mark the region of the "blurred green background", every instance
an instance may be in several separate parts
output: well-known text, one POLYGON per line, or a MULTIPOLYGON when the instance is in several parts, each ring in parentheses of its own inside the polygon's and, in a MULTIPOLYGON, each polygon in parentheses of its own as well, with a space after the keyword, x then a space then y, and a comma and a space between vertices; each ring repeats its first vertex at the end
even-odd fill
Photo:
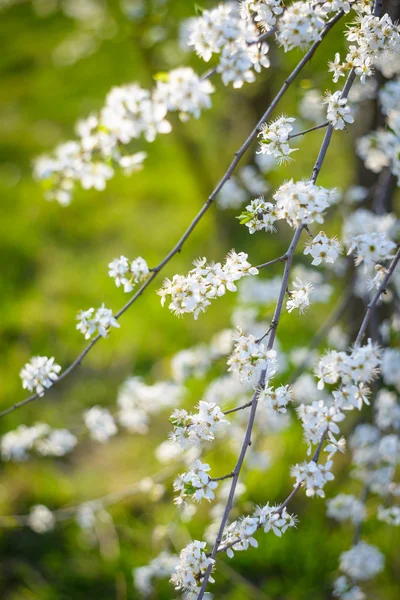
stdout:
MULTIPOLYGON (((134 81, 151 88, 153 74, 190 63, 199 73, 207 67, 193 55, 184 53, 177 42, 180 20, 195 15, 195 4, 181 0, 95 3, 104 17, 93 19, 76 18, 86 3, 38 1, 3 4, 0 14, 0 73, 0 185, 2 201, 0 228, 1 281, 0 292, 0 408, 24 398, 18 371, 33 354, 53 356, 65 368, 85 346, 81 334, 74 329, 77 310, 104 303, 116 311, 127 299, 107 275, 107 262, 120 255, 145 257, 150 265, 156 265, 178 239, 225 170, 232 157, 301 55, 271 48, 272 68, 258 75, 256 83, 239 90, 224 87, 216 78, 212 109, 198 120, 183 124, 173 115, 173 133, 141 146, 150 154, 143 171, 128 178, 118 174, 103 192, 79 192, 67 209, 46 201, 31 172, 34 158, 73 136, 75 121, 99 109, 110 87, 134 81)), ((110 509, 114 525, 105 525, 95 545, 83 537, 75 523, 59 524, 54 531, 41 537, 27 528, 0 530, 0 597, 5 599, 122 600, 139 597, 132 584, 132 568, 145 564, 166 547, 179 552, 191 536, 201 539, 208 514, 202 509, 187 529, 178 523, 169 480, 166 495, 158 501, 140 495, 110 509), (161 526, 176 523, 167 541, 161 526)), ((119 384, 129 375, 143 375, 149 383, 171 376, 169 360, 180 349, 208 341, 216 331, 229 326, 234 294, 219 300, 196 322, 190 317, 179 320, 161 307, 156 292, 164 275, 121 320, 121 328, 99 343, 75 373, 43 399, 0 420, 2 434, 22 424, 46 422, 55 427, 75 427, 85 409, 97 404, 114 409, 119 384)), ((214 597, 299 600, 328 599, 340 553, 351 546, 352 530, 325 519, 325 503, 298 495, 291 508, 300 518, 299 526, 280 539, 272 535, 259 535, 260 550, 237 554, 234 560, 220 562, 214 597)), ((26 514, 32 505, 42 503, 53 509, 96 498, 159 471, 153 448, 168 436, 168 413, 156 418, 147 437, 121 433, 105 446, 85 439, 66 459, 31 458, 27 463, 0 464, 0 515, 26 514)), ((231 248, 248 252, 251 264, 258 264, 284 253, 290 237, 288 227, 276 236, 248 235, 235 218, 239 211, 218 211, 213 207, 163 275, 186 271, 199 255, 220 261, 231 248)), ((298 423, 281 435, 272 435, 267 444, 274 458, 271 469, 246 476, 247 490, 241 500, 243 510, 254 502, 279 502, 290 490, 289 466, 306 455, 298 423)), ((386 571, 367 587, 371 598, 391 600, 399 597, 399 537, 394 529, 372 521, 364 526, 368 540, 378 544, 387 557, 386 571)), ((275 114, 294 114, 306 88, 317 87, 322 91, 333 84, 326 76, 326 64, 343 45, 340 26, 324 43, 275 114)), ((309 342, 332 308, 344 285, 338 282, 331 304, 316 306, 302 319, 284 313, 278 337, 286 350, 309 342)), ((355 181, 351 131, 335 134, 319 184, 344 188, 355 181)), ((317 131, 304 141, 294 163, 274 171, 269 178, 272 189, 288 178, 309 177, 323 134, 317 131)), ((335 482, 329 486, 328 495, 349 490, 359 493, 359 485, 348 480, 347 458, 338 461, 335 482)), ((190 381, 187 405, 192 407, 201 397, 204 381, 190 381)), ((177 596, 166 581, 156 583, 153 598, 166 599, 177 596)), ((235 456, 228 452, 212 459, 220 473, 230 469, 235 456)), ((242 164, 253 161, 254 147, 242 164)), ((268 275, 281 272, 278 265, 268 275)), ((308 263, 300 253, 297 261, 308 263)))

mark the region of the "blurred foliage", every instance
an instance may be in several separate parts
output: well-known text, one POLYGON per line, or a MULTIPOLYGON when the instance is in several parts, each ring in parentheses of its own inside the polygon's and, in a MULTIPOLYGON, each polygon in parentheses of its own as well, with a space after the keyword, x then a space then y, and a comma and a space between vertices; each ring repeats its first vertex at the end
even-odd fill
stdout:
MULTIPOLYGON (((153 74, 184 64, 191 64, 201 73, 205 64, 181 50, 176 41, 179 21, 194 14, 194 5, 177 0, 145 2, 109 2, 99 36, 96 27, 84 28, 51 1, 20 2, 1 11, 0 28, 3 51, 0 55, 0 184, 3 201, 0 234, 2 267, 0 341, 0 404, 3 408, 23 398, 18 372, 31 355, 48 354, 65 366, 84 348, 82 337, 74 328, 77 310, 104 302, 115 311, 127 300, 107 275, 107 263, 117 255, 144 256, 151 265, 157 264, 178 239, 224 171, 232 157, 301 54, 271 50, 272 68, 258 76, 256 83, 234 92, 217 81, 212 109, 199 120, 183 124, 173 118, 174 131, 145 148, 149 155, 143 171, 128 178, 117 175, 104 192, 80 192, 68 209, 45 201, 31 171, 33 158, 72 136, 75 121, 100 108, 110 87, 134 81, 151 87, 153 74), (94 39, 92 50, 75 59, 59 46, 70 38, 72 50, 81 31, 94 39)), ((167 546, 177 552, 188 542, 189 532, 178 522, 169 481, 166 496, 156 503, 140 495, 110 509, 115 525, 105 524, 98 533, 99 544, 91 546, 74 523, 59 524, 54 532, 40 536, 27 529, 3 529, 0 534, 0 597, 9 600, 105 600, 138 598, 132 584, 132 568, 143 565, 167 546), (163 527, 171 527, 167 541, 163 527)), ((114 408, 118 385, 130 374, 142 375, 150 382, 169 375, 169 358, 178 350, 208 340, 217 331, 228 325, 234 295, 218 300, 200 320, 174 318, 167 309, 162 310, 155 291, 162 279, 121 319, 121 328, 99 343, 75 373, 43 399, 9 415, 0 424, 3 433, 23 423, 47 422, 54 426, 72 427, 81 421, 82 411, 95 404, 114 408)), ((272 535, 259 535, 260 551, 249 550, 221 563, 214 591, 217 598, 239 598, 301 600, 328 599, 340 552, 350 547, 352 532, 326 520, 324 502, 297 496, 291 508, 300 516, 299 527, 279 539, 272 535)), ((25 514, 31 505, 42 503, 53 509, 98 497, 160 470, 152 450, 169 431, 168 414, 156 420, 148 436, 120 435, 106 446, 83 441, 68 459, 31 459, 26 463, 0 465, 0 514, 25 514)), ((249 236, 236 220, 234 211, 220 212, 212 207, 178 256, 166 267, 165 276, 189 270, 192 259, 202 255, 220 261, 232 247, 248 252, 253 265, 284 253, 290 234, 249 236)), ((251 502, 279 502, 290 490, 289 466, 305 456, 299 425, 266 441, 275 461, 269 471, 250 473, 246 478, 247 490, 241 504, 244 509, 251 502)), ((394 530, 373 521, 365 527, 370 541, 378 543, 388 559, 385 572, 368 586, 372 599, 393 600, 398 597, 399 572, 398 535, 394 530)), ((308 87, 333 88, 326 74, 326 62, 344 45, 339 27, 327 38, 277 112, 295 114, 298 101, 308 87)), ((320 180, 321 185, 344 187, 354 181, 351 132, 335 134, 320 180)), ((320 305, 300 320, 284 314, 278 336, 286 349, 308 343, 331 309, 320 305)), ((304 141, 294 163, 271 174, 270 183, 275 188, 286 178, 309 176, 323 133, 315 132, 304 141)), ((350 489, 358 494, 359 484, 349 482, 347 459, 340 459, 329 495, 350 489)), ((216 450, 210 460, 220 473, 230 469, 235 456, 216 450)), ((190 534, 201 539, 207 516, 201 509, 190 528, 190 534)), ((199 400, 204 383, 193 381, 187 401, 190 407, 199 400)), ((157 582, 154 598, 171 598, 174 592, 167 582, 157 582)))

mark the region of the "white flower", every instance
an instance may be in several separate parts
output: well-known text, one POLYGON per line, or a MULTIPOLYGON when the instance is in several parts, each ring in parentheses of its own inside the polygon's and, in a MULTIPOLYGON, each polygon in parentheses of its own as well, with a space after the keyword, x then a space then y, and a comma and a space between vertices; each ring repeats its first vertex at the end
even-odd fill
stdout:
POLYGON ((174 501, 179 506, 185 505, 188 498, 198 502, 204 498, 209 501, 215 498, 213 490, 219 485, 216 481, 212 481, 208 473, 210 470, 210 466, 197 459, 190 465, 188 472, 178 475, 174 482, 173 486, 175 492, 179 492, 179 496, 176 497, 174 501))
POLYGON ((290 133, 293 129, 292 123, 296 120, 295 119, 282 116, 281 117, 272 122, 262 124, 260 133, 257 135, 260 139, 260 148, 259 153, 271 155, 278 159, 279 164, 291 161, 290 154, 298 148, 290 148, 288 141, 290 133))
POLYGON ((324 100, 324 103, 328 104, 327 113, 327 119, 331 124, 335 130, 341 130, 345 128, 346 123, 354 123, 354 118, 351 113, 351 109, 347 104, 347 98, 342 98, 342 92, 338 91, 332 94, 328 94, 324 100))
POLYGON ((355 264, 358 265, 362 263, 364 264, 364 269, 366 270, 371 266, 375 266, 375 264, 393 258, 393 252, 397 245, 391 240, 386 232, 375 232, 371 233, 366 233, 355 236, 352 240, 347 254, 355 253, 355 264))
POLYGON ((311 264, 316 266, 324 262, 333 264, 336 260, 342 251, 342 247, 337 238, 328 238, 324 232, 320 231, 312 240, 308 242, 304 250, 304 255, 310 254, 313 259, 311 264))
MULTIPOLYGON (((179 557, 179 561, 171 577, 171 581, 176 590, 183 590, 193 594, 199 591, 201 584, 200 576, 204 574, 210 565, 213 567, 215 562, 213 559, 207 557, 205 550, 206 548, 206 543, 195 540, 187 545, 181 552, 179 557)), ((212 584, 215 581, 210 576, 209 580, 212 584)))
POLYGON ((310 404, 306 405, 303 404, 298 407, 297 412, 302 421, 305 437, 309 445, 309 454, 311 451, 311 445, 319 443, 322 436, 327 429, 332 434, 340 434, 338 423, 344 420, 345 416, 337 406, 325 404, 323 399, 319 401, 314 401, 310 404))
POLYGON ((263 343, 257 343, 256 339, 252 335, 246 336, 239 331, 234 334, 235 345, 233 352, 227 362, 229 366, 228 372, 238 373, 243 383, 249 382, 255 387, 258 383, 262 371, 266 370, 266 382, 276 374, 277 370, 276 351, 267 349, 263 343))
POLYGON ((168 111, 178 111, 181 119, 186 120, 191 116, 197 119, 200 115, 202 109, 207 109, 211 107, 211 101, 210 96, 214 91, 214 87, 208 79, 200 79, 190 66, 173 70, 158 79, 154 98, 167 106, 168 111))
POLYGON ((147 596, 151 594, 153 590, 151 583, 152 578, 163 578, 172 574, 178 563, 178 557, 175 555, 165 551, 163 551, 147 565, 142 567, 136 568, 133 570, 134 584, 139 593, 145 596, 147 596))
POLYGON ((378 520, 379 520, 393 526, 400 527, 400 506, 393 506, 386 508, 383 506, 379 506, 378 509, 377 516, 378 520))
POLYGON ((242 0, 240 6, 240 17, 250 23, 254 20, 264 31, 270 31, 275 25, 277 20, 276 17, 282 14, 283 11, 282 0, 242 0))
POLYGON ((327 515, 332 518, 341 521, 349 520, 356 524, 364 520, 366 516, 366 510, 364 504, 353 495, 339 494, 339 495, 327 501, 327 515))
POLYGON ((271 410, 277 413, 286 413, 287 410, 286 407, 289 402, 292 401, 293 392, 289 385, 281 386, 275 388, 269 387, 262 390, 259 395, 259 399, 265 402, 267 409, 271 410))
POLYGON ((200 441, 213 441, 215 430, 223 424, 228 422, 220 408, 214 403, 200 401, 198 406, 199 412, 194 414, 190 414, 185 410, 175 410, 170 417, 170 422, 174 425, 174 430, 170 437, 173 442, 177 442, 182 448, 199 445, 200 441))
POLYGON ((116 319, 113 316, 111 309, 107 309, 103 303, 101 307, 95 311, 95 309, 91 308, 85 311, 80 311, 77 316, 79 323, 76 325, 76 329, 84 335, 85 339, 89 339, 96 331, 103 337, 107 337, 108 331, 110 327, 120 328, 120 326, 116 319))
POLYGON ((291 468, 291 474, 296 480, 294 487, 300 484, 304 484, 306 488, 306 495, 309 497, 319 496, 317 497, 326 497, 323 488, 327 482, 334 479, 331 469, 333 464, 332 461, 328 460, 325 465, 315 463, 314 461, 306 462, 295 465, 291 468))
POLYGON ((145 260, 141 256, 131 261, 124 256, 121 256, 109 263, 109 275, 115 279, 115 283, 117 287, 123 286, 125 294, 133 290, 134 285, 146 279, 149 273, 149 269, 145 260))
POLYGON ((47 436, 37 440, 35 446, 39 454, 46 456, 64 456, 75 448, 78 442, 77 437, 68 430, 66 429, 55 429, 50 431, 47 436))
POLYGON ((39 396, 43 396, 45 390, 51 387, 58 378, 58 374, 61 370, 61 366, 54 362, 55 361, 54 357, 49 358, 45 356, 37 356, 31 358, 30 362, 26 363, 19 373, 22 380, 22 387, 31 391, 36 390, 36 392, 39 396))
POLYGON ((282 185, 275 193, 273 197, 276 202, 277 218, 286 220, 291 227, 296 227, 302 224, 310 224, 314 222, 323 223, 323 215, 325 211, 336 199, 336 194, 335 190, 331 190, 315 185, 311 182, 294 182, 291 180, 282 185))
POLYGON ((365 600, 366 596, 359 586, 355 585, 344 576, 341 576, 336 579, 333 591, 333 595, 338 598, 342 600, 365 600))
POLYGON ((86 426, 90 432, 91 438, 102 443, 106 442, 109 438, 117 433, 117 428, 113 418, 108 409, 103 408, 99 406, 95 406, 84 413, 84 421, 86 426))
POLYGON ((304 48, 321 38, 321 33, 324 26, 323 12, 319 6, 313 7, 311 2, 297 1, 287 7, 285 11, 279 20, 277 37, 278 41, 284 48, 285 52, 295 48, 304 48))
POLYGON ((195 319, 209 306, 212 300, 225 294, 227 290, 233 292, 237 290, 235 282, 246 276, 258 274, 258 270, 247 261, 247 253, 237 253, 232 250, 226 257, 225 264, 217 263, 207 263, 205 257, 194 262, 195 268, 191 270, 187 276, 175 275, 172 280, 167 279, 158 293, 161 297, 161 304, 164 305, 167 297, 171 295, 171 300, 168 306, 178 316, 187 313, 193 313, 195 319))
POLYGON ((257 507, 254 514, 259 520, 259 525, 263 527, 265 533, 272 531, 276 536, 280 537, 291 527, 295 527, 297 520, 295 516, 290 514, 285 507, 281 510, 276 506, 269 506, 269 503, 261 508, 261 506, 257 507))
POLYGON ((275 207, 272 203, 266 202, 262 196, 253 200, 252 200, 250 204, 246 206, 246 210, 238 218, 240 219, 240 223, 245 225, 249 229, 249 233, 252 234, 257 231, 263 230, 272 232, 275 231, 274 224, 277 218, 275 207))
POLYGON ((2 459, 8 461, 8 460, 23 461, 28 458, 28 453, 36 444, 37 440, 48 434, 50 430, 49 425, 39 423, 31 427, 23 425, 18 426, 15 430, 7 432, 1 439, 1 453, 2 459))
POLYGON ((190 20, 188 45, 193 46, 198 54, 208 63, 214 53, 219 55, 219 60, 216 69, 221 75, 222 80, 225 85, 232 83, 234 88, 240 88, 244 82, 252 82, 255 78, 254 71, 260 72, 262 67, 267 68, 270 64, 267 54, 269 48, 266 43, 256 44, 247 42, 253 42, 257 39, 259 32, 253 20, 239 17, 236 4, 230 3, 222 4, 211 10, 204 10, 200 17, 190 20))
POLYGON ((361 541, 350 549, 349 551, 345 552, 340 555, 340 569, 347 575, 353 579, 360 581, 371 579, 383 570, 385 561, 383 555, 376 547, 361 541))
POLYGON ((309 297, 313 290, 313 285, 310 283, 304 283, 297 277, 296 280, 292 282, 294 289, 289 291, 289 299, 286 304, 286 309, 287 307, 289 313, 293 311, 296 307, 299 309, 300 314, 304 313, 310 305, 310 301, 309 297))
POLYGON ((53 514, 46 506, 42 505, 37 505, 32 507, 29 515, 28 520, 29 525, 34 532, 41 534, 46 533, 54 529, 55 522, 55 518, 53 514))
POLYGON ((235 521, 226 528, 221 545, 222 548, 228 545, 234 544, 234 546, 227 549, 227 556, 231 559, 234 555, 234 551, 240 551, 247 550, 249 546, 258 547, 258 543, 253 536, 258 527, 259 523, 258 517, 245 516, 241 518, 237 521, 235 521))

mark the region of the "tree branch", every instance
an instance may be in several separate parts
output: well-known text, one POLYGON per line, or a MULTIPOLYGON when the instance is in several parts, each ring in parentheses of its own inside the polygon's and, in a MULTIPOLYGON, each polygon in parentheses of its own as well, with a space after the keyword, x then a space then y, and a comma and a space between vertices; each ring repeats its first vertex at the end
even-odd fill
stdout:
MULTIPOLYGON (((267 120, 297 76, 311 59, 322 41, 332 28, 342 17, 344 13, 340 11, 324 27, 319 40, 315 42, 294 69, 286 80, 273 100, 243 144, 235 153, 234 158, 225 173, 200 210, 178 242, 158 265, 152 270, 152 274, 136 293, 114 316, 118 320, 142 294, 174 256, 181 251, 185 242, 214 201, 217 195, 231 176, 241 159, 257 136, 261 125, 267 120)), ((98 341, 103 338, 98 334, 83 351, 59 377, 53 384, 51 389, 69 375, 84 359, 98 341)), ((46 390, 43 395, 34 394, 0 412, 0 418, 48 394, 46 390)))

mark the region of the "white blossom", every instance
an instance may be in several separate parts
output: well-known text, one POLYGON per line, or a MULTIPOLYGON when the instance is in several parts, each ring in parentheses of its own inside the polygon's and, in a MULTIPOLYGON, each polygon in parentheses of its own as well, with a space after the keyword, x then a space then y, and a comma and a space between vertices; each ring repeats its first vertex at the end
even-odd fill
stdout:
POLYGON ((310 224, 314 222, 323 223, 323 215, 326 210, 336 199, 336 194, 335 190, 331 190, 315 185, 311 182, 294 182, 291 180, 282 185, 275 193, 273 197, 276 202, 276 207, 278 219, 285 219, 291 227, 296 227, 302 224, 310 224))
POLYGON ((291 468, 291 474, 296 480, 294 487, 300 484, 304 485, 306 489, 306 495, 309 497, 319 496, 317 497, 326 497, 323 489, 326 483, 334 479, 331 469, 333 464, 331 460, 328 460, 325 465, 319 464, 313 461, 303 463, 295 465, 291 468))
POLYGON ((276 351, 267 349, 263 343, 258 343, 253 335, 245 336, 240 330, 234 334, 235 345, 233 352, 227 362, 229 366, 228 372, 238 373, 240 379, 243 383, 250 382, 255 388, 263 370, 267 371, 265 377, 267 382, 274 376, 277 371, 276 351))
POLYGON ((173 70, 158 77, 156 89, 154 96, 156 100, 166 105, 168 111, 178 111, 181 119, 185 122, 191 115, 198 120, 202 109, 207 109, 211 107, 211 101, 210 96, 214 91, 214 87, 208 79, 200 79, 198 75, 189 67, 184 67, 173 70))
POLYGON ((357 581, 362 581, 370 579, 374 577, 384 569, 384 557, 382 554, 376 547, 361 541, 349 550, 340 555, 340 569, 348 576, 357 581))
POLYGON ((274 226, 277 216, 275 206, 270 202, 266 202, 262 196, 251 201, 251 203, 246 206, 246 210, 238 217, 240 219, 240 223, 245 225, 249 229, 249 233, 252 234, 258 231, 262 230, 274 232, 276 230, 274 226))
POLYGON ((108 441, 110 437, 117 433, 117 428, 113 418, 109 410, 98 406, 95 406, 84 413, 84 421, 87 428, 89 429, 92 439, 103 443, 108 441))
POLYGON ((343 98, 340 91, 338 91, 332 94, 328 94, 323 102, 328 104, 327 113, 327 119, 331 124, 335 130, 340 130, 344 129, 347 123, 354 123, 354 118, 351 112, 351 110, 347 103, 347 98, 343 98))
POLYGON ((56 363, 54 357, 49 358, 45 356, 35 356, 27 363, 23 367, 20 372, 20 376, 22 380, 22 387, 31 391, 35 390, 39 396, 43 396, 46 389, 50 388, 58 378, 58 374, 61 370, 61 366, 56 363))
POLYGON ((84 335, 85 339, 89 339, 96 332, 103 337, 107 337, 109 328, 113 327, 118 329, 120 326, 118 322, 114 317, 111 309, 107 309, 104 304, 98 309, 91 308, 85 311, 80 311, 76 317, 79 322, 76 326, 76 329, 84 335))
POLYGON ((227 257, 224 264, 218 263, 207 263, 205 257, 194 262, 195 268, 190 271, 187 276, 175 275, 172 280, 166 279, 163 286, 158 292, 161 297, 161 303, 163 306, 168 296, 172 299, 167 307, 178 316, 188 313, 193 313, 195 319, 211 304, 211 300, 224 295, 227 290, 233 292, 237 290, 235 282, 246 276, 258 274, 258 270, 247 261, 248 255, 242 252, 237 254, 233 249, 227 257))
POLYGON ((179 475, 175 480, 173 486, 175 492, 179 492, 179 496, 176 497, 174 501, 179 506, 185 505, 188 497, 197 502, 204 498, 209 501, 215 498, 213 490, 219 486, 217 482, 210 479, 208 473, 210 470, 210 466, 197 459, 189 467, 189 471, 179 475))
POLYGON ((278 41, 284 48, 285 52, 295 48, 304 48, 321 38, 321 33, 324 26, 324 17, 323 12, 319 6, 313 7, 311 2, 297 1, 287 7, 285 11, 279 20, 277 37, 278 41))
POLYGON ((291 125, 296 119, 282 116, 272 122, 262 124, 260 133, 257 135, 260 139, 260 146, 259 153, 271 155, 278 159, 278 163, 282 164, 291 160, 290 154, 298 149, 295 148, 290 148, 288 141, 289 141, 289 136, 294 127, 291 125))
POLYGON ((340 494, 335 497, 327 501, 327 515, 332 518, 338 521, 344 521, 349 520, 356 524, 364 520, 366 516, 366 510, 364 504, 355 497, 356 496, 345 494, 340 494))
POLYGON ((39 534, 43 534, 53 530, 55 525, 55 518, 53 514, 46 506, 42 505, 36 505, 32 507, 29 515, 28 520, 29 525, 34 532, 39 534))
POLYGON ((309 308, 310 304, 310 296, 313 290, 313 285, 310 283, 304 283, 298 278, 292 282, 292 284, 294 289, 288 291, 289 298, 286 303, 286 307, 289 313, 293 311, 297 307, 299 310, 300 314, 302 314, 309 308))
POLYGON ((270 387, 265 388, 260 392, 259 396, 259 400, 264 402, 267 408, 272 411, 278 413, 286 413, 288 403, 291 402, 293 394, 292 390, 289 385, 284 385, 276 388, 270 387))
MULTIPOLYGON (((214 560, 207 557, 205 550, 206 548, 206 543, 195 540, 187 545, 181 552, 179 556, 179 561, 171 577, 171 581, 176 590, 181 590, 193 594, 199 592, 201 584, 200 576, 204 574, 210 565, 214 566, 214 560)), ((212 584, 214 581, 212 575, 209 580, 212 584)))
POLYGON ((146 279, 149 273, 149 269, 145 260, 141 256, 131 261, 123 255, 109 263, 109 276, 115 279, 115 283, 117 287, 123 286, 124 292, 127 293, 131 292, 136 284, 146 279))
POLYGON ((178 443, 182 448, 186 448, 197 445, 202 441, 212 441, 214 438, 214 433, 222 424, 227 422, 221 409, 214 403, 200 401, 198 407, 198 413, 190 414, 185 410, 175 410, 170 417, 170 422, 174 425, 174 430, 171 436, 172 441, 178 443))

